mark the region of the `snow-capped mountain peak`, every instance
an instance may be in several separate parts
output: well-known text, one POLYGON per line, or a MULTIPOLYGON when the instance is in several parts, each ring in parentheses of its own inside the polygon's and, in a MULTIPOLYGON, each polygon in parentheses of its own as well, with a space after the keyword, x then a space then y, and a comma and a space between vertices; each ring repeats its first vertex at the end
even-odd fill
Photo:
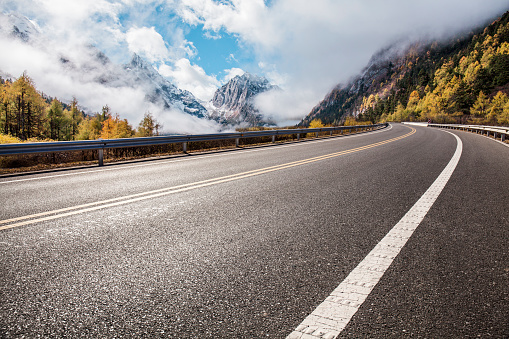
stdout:
POLYGON ((40 35, 41 33, 40 29, 37 24, 27 18, 16 13, 8 14, 0 13, 0 30, 12 36, 27 42, 33 37, 40 35))
POLYGON ((259 94, 277 88, 276 86, 271 85, 267 79, 248 73, 244 73, 243 75, 234 77, 226 84, 216 91, 213 98, 209 104, 209 111, 212 118, 222 123, 231 124, 264 125, 269 125, 274 123, 264 118, 256 108, 253 102, 253 98, 259 94))
POLYGON ((133 86, 137 85, 146 88, 147 92, 147 100, 153 103, 157 103, 161 104, 166 108, 171 108, 178 109, 184 112, 201 118, 206 116, 207 109, 196 99, 192 93, 178 88, 159 73, 154 67, 144 60, 141 56, 134 54, 129 64, 124 65, 124 69, 132 76, 134 81, 133 86))

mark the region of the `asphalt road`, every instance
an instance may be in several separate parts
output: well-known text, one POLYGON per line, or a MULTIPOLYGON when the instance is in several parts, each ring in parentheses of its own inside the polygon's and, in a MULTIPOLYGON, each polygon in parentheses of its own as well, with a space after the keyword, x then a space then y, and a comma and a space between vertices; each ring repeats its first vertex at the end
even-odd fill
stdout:
MULTIPOLYGON (((285 338, 334 290, 422 196, 449 163, 458 146, 455 136, 442 130, 395 124, 390 129, 354 136, 106 166, 0 178, 0 338, 67 337, 285 338)), ((509 147, 467 132, 452 132, 461 138, 463 149, 459 163, 435 203, 339 337, 365 338, 408 337, 436 338, 449 337, 509 338, 509 147)))

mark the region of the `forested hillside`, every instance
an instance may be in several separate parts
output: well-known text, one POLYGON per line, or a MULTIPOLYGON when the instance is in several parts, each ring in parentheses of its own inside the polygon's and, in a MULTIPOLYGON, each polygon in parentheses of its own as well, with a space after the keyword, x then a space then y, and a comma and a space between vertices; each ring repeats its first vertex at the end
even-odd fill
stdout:
POLYGON ((430 121, 443 123, 509 124, 509 12, 484 29, 462 38, 447 42, 415 43, 409 47, 402 53, 390 48, 375 55, 362 75, 347 85, 338 86, 325 97, 300 124, 306 126, 314 119, 319 119, 326 124, 342 124, 348 116, 353 116, 359 121, 367 122, 400 121, 430 121))
POLYGON ((134 129, 126 119, 121 120, 117 114, 113 114, 108 106, 104 106, 101 112, 89 116, 79 109, 77 100, 73 99, 70 104, 66 104, 56 99, 48 97, 37 91, 32 79, 25 73, 15 80, 5 80, 0 77, 0 143, 25 141, 56 140, 62 141, 73 140, 90 140, 100 138, 106 139, 113 138, 123 138, 135 136, 149 136, 156 135, 161 127, 149 112, 145 114, 137 129, 134 129))

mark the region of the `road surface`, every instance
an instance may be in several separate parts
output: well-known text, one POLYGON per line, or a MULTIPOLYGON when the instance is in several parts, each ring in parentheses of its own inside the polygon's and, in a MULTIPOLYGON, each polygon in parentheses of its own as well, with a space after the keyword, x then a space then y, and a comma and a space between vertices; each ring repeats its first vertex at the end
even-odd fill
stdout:
MULTIPOLYGON (((349 276, 426 193, 452 161, 458 160, 435 198, 411 232, 373 285, 354 311, 339 332, 339 338, 416 337, 509 337, 509 147, 471 133, 395 124, 388 129, 358 135, 121 164, 5 177, 0 177, 0 338, 40 337, 284 338, 288 336, 317 337, 321 335, 305 321, 349 276)), ((334 318, 335 310, 325 317, 334 318)))

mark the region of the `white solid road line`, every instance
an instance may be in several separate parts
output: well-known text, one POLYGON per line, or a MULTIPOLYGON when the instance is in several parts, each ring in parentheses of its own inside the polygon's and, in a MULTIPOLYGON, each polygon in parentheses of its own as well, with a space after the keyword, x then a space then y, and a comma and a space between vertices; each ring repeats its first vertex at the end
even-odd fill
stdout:
MULTIPOLYGON (((204 155, 198 155, 191 157, 187 157, 167 160, 155 159, 156 161, 148 163, 131 165, 120 165, 117 167, 103 168, 81 171, 79 170, 75 172, 27 178, 23 178, 3 181, 0 181, 0 184, 14 183, 19 182, 30 181, 54 178, 92 173, 104 172, 118 170, 150 166, 186 161, 208 158, 213 158, 217 157, 255 152, 270 150, 274 150, 274 148, 259 148, 255 149, 249 148, 251 149, 231 149, 237 152, 229 152, 220 154, 204 155)), ((332 137, 316 140, 309 140, 304 143, 299 142, 288 144, 279 144, 277 149, 307 145, 338 140, 338 137, 343 138, 351 138, 366 135, 366 133, 357 133, 359 134, 347 135, 335 135, 332 137)), ((392 124, 387 128, 375 131, 369 132, 368 135, 376 134, 388 131, 392 129, 392 124)))
POLYGON ((286 339, 307 339, 325 338, 329 339, 336 338, 346 326, 382 277, 425 216, 447 183, 455 169, 460 159, 463 147, 460 138, 454 134, 446 131, 457 139, 457 148, 449 163, 435 181, 408 212, 358 265, 334 291, 289 335, 286 339))

